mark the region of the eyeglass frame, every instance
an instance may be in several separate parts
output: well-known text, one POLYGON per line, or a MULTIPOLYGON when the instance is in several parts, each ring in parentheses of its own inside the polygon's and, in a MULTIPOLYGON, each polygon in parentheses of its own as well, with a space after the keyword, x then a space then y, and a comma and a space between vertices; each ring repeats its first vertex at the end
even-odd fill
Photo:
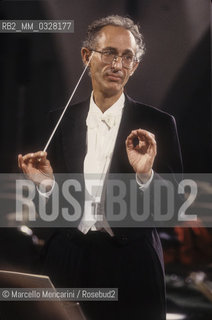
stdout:
MULTIPOLYGON (((124 65, 123 60, 123 56, 126 54, 120 55, 114 53, 111 55, 114 55, 114 57, 110 63, 105 63, 107 62, 102 61, 103 63, 110 64, 114 63, 115 59, 117 59, 119 56, 121 59, 121 60, 123 67, 127 69, 131 69, 133 67, 133 63, 139 62, 139 61, 133 53, 132 57, 133 56, 132 66, 130 67, 124 65)), ((106 51, 105 49, 105 51, 101 51, 93 49, 88 49, 91 51, 96 52, 101 54, 101 61, 102 59, 103 54, 110 51, 111 50, 106 51)))

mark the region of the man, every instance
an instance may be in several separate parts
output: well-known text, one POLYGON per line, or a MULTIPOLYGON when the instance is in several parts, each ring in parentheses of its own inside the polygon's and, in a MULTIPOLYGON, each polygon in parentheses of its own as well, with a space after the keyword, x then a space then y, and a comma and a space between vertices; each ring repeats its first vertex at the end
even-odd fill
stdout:
MULTIPOLYGON (((97 194, 88 190, 86 175, 90 173, 100 173, 99 181, 106 185, 105 174, 110 173, 136 173, 136 180, 141 194, 150 187, 157 172, 181 172, 181 157, 175 123, 173 117, 165 113, 134 101, 124 94, 124 87, 138 66, 144 50, 143 40, 138 28, 130 19, 117 16, 109 16, 93 22, 88 29, 87 38, 81 51, 84 64, 88 63, 91 54, 93 54, 89 67, 93 90, 90 100, 71 106, 61 124, 49 152, 50 163, 45 152, 37 152, 33 154, 19 155, 19 167, 30 177, 35 180, 32 175, 37 174, 36 184, 40 185, 47 175, 53 181, 53 172, 74 173, 84 173, 85 181, 85 202, 83 215, 77 229, 69 228, 55 233, 46 246, 45 264, 44 268, 57 286, 74 287, 103 287, 119 288, 119 302, 83 302, 82 307, 88 319, 129 319, 160 320, 165 319, 165 297, 163 263, 160 241, 155 228, 116 228, 110 227, 104 214, 103 222, 99 224, 96 218, 96 211, 100 213, 104 200, 104 191, 100 190, 100 198, 97 202, 97 194)), ((52 118, 58 118, 58 113, 53 111, 52 118)), ((49 187, 51 194, 52 181, 49 187)))

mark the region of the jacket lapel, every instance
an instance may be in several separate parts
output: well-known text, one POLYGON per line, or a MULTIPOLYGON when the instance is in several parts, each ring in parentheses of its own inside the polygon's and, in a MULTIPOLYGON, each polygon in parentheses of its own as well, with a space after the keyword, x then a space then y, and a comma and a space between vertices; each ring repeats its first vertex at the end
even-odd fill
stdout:
POLYGON ((121 121, 116 141, 110 168, 110 173, 133 173, 133 169, 129 163, 126 151, 125 141, 127 137, 133 129, 136 129, 135 124, 133 112, 133 102, 129 97, 125 95, 125 104, 121 121))
POLYGON ((89 99, 81 103, 70 107, 70 109, 67 114, 62 127, 62 137, 63 149, 65 160, 66 165, 68 172, 75 173, 83 173, 83 164, 87 149, 86 144, 86 135, 87 129, 86 124, 86 120, 89 108, 89 99))

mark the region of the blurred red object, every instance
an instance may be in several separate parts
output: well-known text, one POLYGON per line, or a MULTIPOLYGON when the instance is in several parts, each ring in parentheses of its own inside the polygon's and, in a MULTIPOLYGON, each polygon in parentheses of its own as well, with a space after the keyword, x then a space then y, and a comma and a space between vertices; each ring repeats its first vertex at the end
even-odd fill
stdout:
POLYGON ((187 265, 196 264, 198 265, 204 263, 211 263, 212 259, 212 234, 207 228, 203 227, 200 221, 195 222, 195 227, 175 227, 174 231, 180 244, 180 245, 176 247, 172 247, 164 250, 164 256, 165 264, 178 262, 187 265))

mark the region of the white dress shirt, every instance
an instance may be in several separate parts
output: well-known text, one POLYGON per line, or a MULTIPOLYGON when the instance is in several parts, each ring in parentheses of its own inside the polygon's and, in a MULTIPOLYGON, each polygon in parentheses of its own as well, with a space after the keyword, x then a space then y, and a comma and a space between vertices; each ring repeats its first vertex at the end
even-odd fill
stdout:
POLYGON ((103 228, 112 236, 113 234, 104 214, 104 192, 103 192, 105 180, 109 169, 116 140, 122 115, 125 99, 123 92, 119 99, 108 109, 103 113, 95 103, 93 98, 93 94, 91 95, 89 112, 86 120, 87 130, 87 153, 84 160, 85 197, 84 214, 78 228, 81 232, 86 233, 90 230, 97 230, 103 228))

